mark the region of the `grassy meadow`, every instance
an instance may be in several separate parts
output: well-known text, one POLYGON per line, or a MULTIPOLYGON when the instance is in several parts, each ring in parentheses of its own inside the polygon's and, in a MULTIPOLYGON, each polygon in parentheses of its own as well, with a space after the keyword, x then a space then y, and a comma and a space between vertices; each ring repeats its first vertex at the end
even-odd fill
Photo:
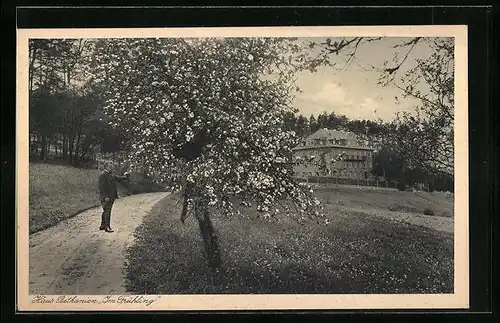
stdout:
MULTIPOLYGON (((101 170, 77 168, 65 165, 50 164, 42 163, 30 163, 29 168, 29 232, 32 233, 49 227, 88 208, 99 206, 98 179, 101 170)), ((132 174, 130 183, 126 184, 118 184, 118 192, 119 196, 123 196, 161 190, 163 187, 144 180, 137 174, 132 174)))
POLYGON ((436 220, 450 221, 453 213, 453 204, 440 193, 420 193, 365 189, 356 187, 318 188, 317 196, 324 204, 330 224, 326 225, 311 221, 301 224, 282 215, 274 221, 259 219, 254 207, 242 208, 243 217, 230 217, 214 216, 213 220, 220 247, 223 264, 221 271, 215 275, 208 270, 203 257, 201 237, 196 220, 191 216, 183 226, 179 220, 181 206, 176 196, 168 197, 156 206, 137 230, 135 244, 128 249, 127 274, 129 292, 141 294, 201 294, 302 293, 453 293, 453 233, 445 230, 436 230, 431 227, 418 225, 418 219, 425 209, 433 208, 436 220), (416 218, 413 222, 394 220, 398 215, 407 215, 409 219, 416 218), (372 216, 372 210, 392 216, 372 216))

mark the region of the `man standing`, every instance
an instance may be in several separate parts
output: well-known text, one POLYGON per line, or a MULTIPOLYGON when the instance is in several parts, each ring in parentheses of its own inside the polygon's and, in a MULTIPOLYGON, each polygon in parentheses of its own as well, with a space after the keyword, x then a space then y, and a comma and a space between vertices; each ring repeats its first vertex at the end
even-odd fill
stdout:
POLYGON ((112 165, 110 162, 106 162, 103 168, 104 168, 103 172, 99 175, 99 188, 100 200, 103 210, 100 228, 98 229, 108 232, 113 232, 110 226, 110 221, 111 211, 114 201, 118 197, 116 185, 116 181, 124 181, 129 179, 129 174, 125 172, 125 176, 119 176, 112 173, 112 165))

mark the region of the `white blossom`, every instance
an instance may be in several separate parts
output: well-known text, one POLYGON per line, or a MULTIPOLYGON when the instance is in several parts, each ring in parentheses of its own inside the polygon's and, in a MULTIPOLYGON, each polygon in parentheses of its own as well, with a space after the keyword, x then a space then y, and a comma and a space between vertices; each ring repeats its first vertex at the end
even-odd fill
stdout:
POLYGON ((124 128, 132 140, 133 151, 129 157, 131 162, 160 173, 162 178, 172 181, 174 188, 181 189, 186 182, 206 184, 204 192, 209 201, 209 206, 227 208, 226 197, 243 194, 250 199, 255 200, 263 212, 276 211, 271 205, 279 199, 290 199, 304 210, 317 203, 306 202, 313 198, 308 187, 294 182, 287 167, 296 134, 292 132, 283 131, 280 127, 284 113, 293 111, 289 105, 291 80, 286 71, 271 80, 263 79, 262 75, 274 64, 291 54, 286 41, 274 38, 254 40, 251 54, 248 40, 228 41, 224 39, 190 39, 187 47, 184 40, 167 38, 163 39, 122 39, 113 39, 95 57, 97 79, 106 83, 107 100, 104 111, 112 125, 124 128), (188 144, 194 144, 204 130, 210 138, 209 143, 204 144, 198 157, 179 157, 178 152, 188 144))

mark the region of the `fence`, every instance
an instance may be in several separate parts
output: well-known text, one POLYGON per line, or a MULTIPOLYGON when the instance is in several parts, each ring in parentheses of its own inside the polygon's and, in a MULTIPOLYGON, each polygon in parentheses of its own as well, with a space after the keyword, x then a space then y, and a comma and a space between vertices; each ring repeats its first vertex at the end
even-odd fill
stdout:
POLYGON ((389 181, 383 180, 383 181, 371 179, 352 179, 348 178, 326 177, 310 177, 306 179, 296 179, 301 182, 324 184, 330 184, 347 185, 364 186, 373 187, 386 188, 397 189, 398 181, 389 181))

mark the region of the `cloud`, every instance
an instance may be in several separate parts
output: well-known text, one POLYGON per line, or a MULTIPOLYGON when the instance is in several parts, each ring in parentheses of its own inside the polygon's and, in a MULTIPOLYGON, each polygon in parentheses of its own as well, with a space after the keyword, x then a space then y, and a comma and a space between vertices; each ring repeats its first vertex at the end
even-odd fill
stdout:
POLYGON ((300 112, 307 114, 319 114, 325 111, 327 112, 342 110, 348 110, 352 108, 355 102, 349 98, 347 93, 339 83, 333 82, 328 82, 323 84, 323 85, 319 91, 315 93, 304 93, 296 98, 300 112))
POLYGON ((305 115, 313 114, 317 115, 323 112, 340 114, 345 115, 351 118, 357 118, 366 119, 364 118, 374 119, 378 117, 378 113, 381 108, 383 103, 383 99, 380 95, 376 95, 375 98, 369 97, 356 97, 351 91, 344 89, 340 83, 336 82, 328 82, 323 84, 319 91, 312 93, 304 93, 297 98, 297 106, 301 113, 305 115))
POLYGON ((304 91, 295 98, 295 106, 299 111, 299 113, 307 117, 312 114, 316 116, 324 112, 329 113, 333 112, 340 115, 344 115, 353 119, 364 119, 377 120, 380 118, 387 121, 393 119, 396 111, 411 110, 410 100, 404 105, 398 105, 393 102, 393 97, 400 93, 390 88, 375 88, 369 81, 356 80, 348 82, 341 82, 329 80, 319 83, 320 79, 313 78, 302 82, 301 86, 304 91))
POLYGON ((353 104, 352 100, 348 99, 346 92, 339 83, 327 82, 329 83, 324 83, 322 87, 319 92, 312 94, 307 94, 303 96, 303 99, 312 101, 316 103, 323 104, 330 106, 336 104, 344 106, 345 105, 351 105, 353 104))
POLYGON ((368 98, 364 98, 364 100, 360 103, 360 107, 365 110, 375 110, 379 108, 379 103, 374 100, 373 98, 369 97, 368 98))

